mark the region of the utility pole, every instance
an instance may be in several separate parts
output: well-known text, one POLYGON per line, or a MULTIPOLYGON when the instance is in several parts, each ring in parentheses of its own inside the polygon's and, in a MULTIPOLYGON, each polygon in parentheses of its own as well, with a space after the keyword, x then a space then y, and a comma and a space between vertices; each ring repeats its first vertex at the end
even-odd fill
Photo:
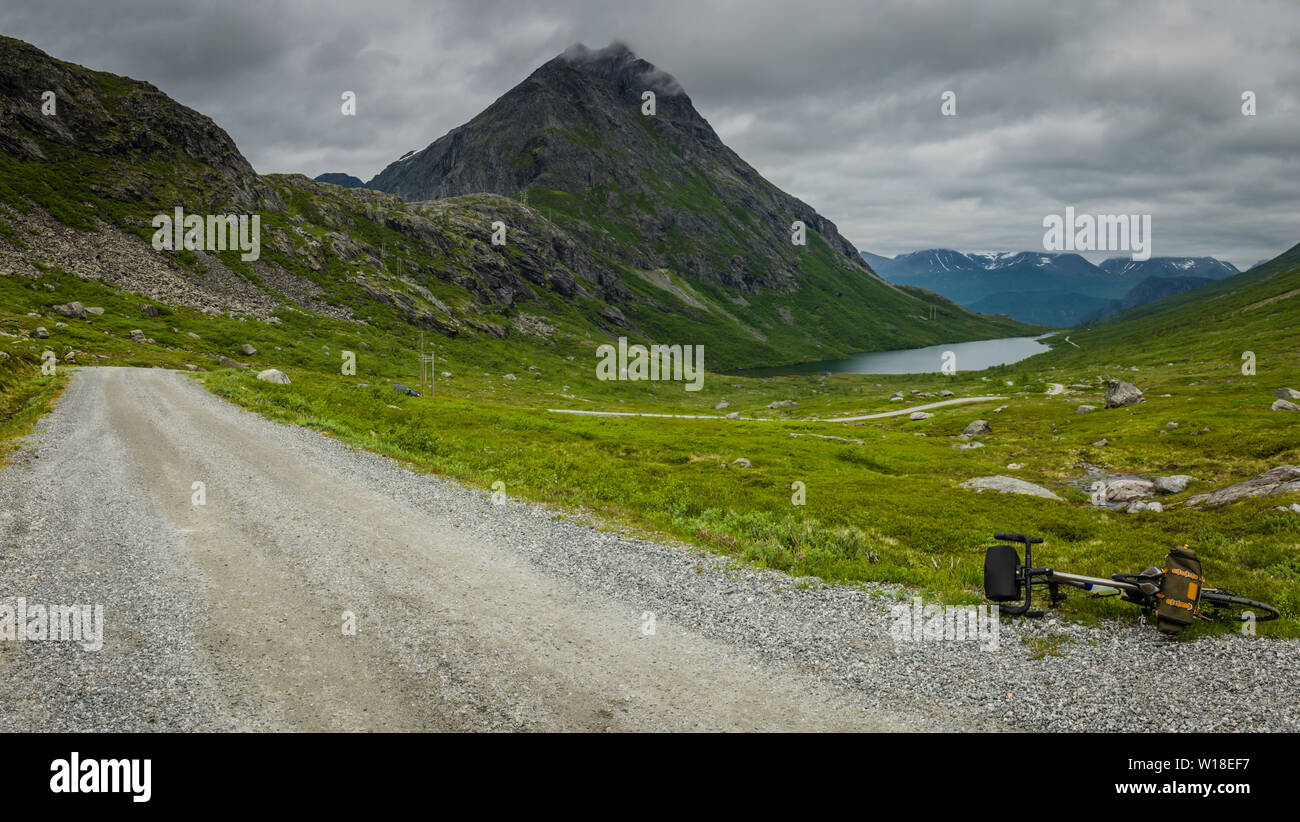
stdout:
POLYGON ((433 398, 435 387, 434 379, 435 375, 435 356, 432 346, 426 351, 423 331, 420 331, 420 348, 418 359, 420 370, 420 393, 422 397, 433 398))

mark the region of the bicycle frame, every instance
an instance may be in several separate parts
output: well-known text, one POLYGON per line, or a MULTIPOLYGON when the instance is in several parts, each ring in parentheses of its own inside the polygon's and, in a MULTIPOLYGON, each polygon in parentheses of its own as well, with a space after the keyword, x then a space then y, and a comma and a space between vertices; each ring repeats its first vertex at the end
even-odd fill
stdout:
MULTIPOLYGON (((1047 587, 1053 608, 1066 598, 1061 588, 1071 587, 1090 592, 1095 596, 1120 596, 1125 601, 1147 610, 1159 609, 1166 575, 1165 569, 1153 566, 1139 573, 1113 574, 1109 579, 1057 571, 1050 567, 1033 566, 1032 546, 1044 540, 1020 534, 998 532, 994 537, 1007 543, 1018 543, 1024 547, 1024 562, 1014 544, 991 545, 986 551, 984 571, 985 597, 999 604, 1000 612, 1010 616, 1042 617, 1045 611, 1033 610, 1034 587, 1047 587)), ((1239 613, 1237 621, 1265 621, 1279 618, 1282 614, 1278 608, 1265 602, 1240 597, 1225 589, 1202 586, 1192 613, 1196 618, 1215 619, 1221 613, 1239 613)))
POLYGON ((1099 587, 1118 591, 1131 601, 1141 604, 1155 591, 1144 591, 1141 584, 1114 579, 1106 579, 1057 571, 1050 567, 1034 567, 1032 563, 1032 545, 1041 543, 1043 539, 1029 537, 1022 534, 996 533, 995 538, 1023 544, 1025 552, 1024 562, 1016 565, 1016 575, 1024 592, 1024 603, 1011 606, 1001 606, 1001 612, 1012 616, 1021 615, 1040 618, 1045 612, 1032 610, 1034 586, 1046 586, 1049 591, 1049 598, 1052 605, 1056 605, 1063 597, 1059 592, 1061 585, 1087 590, 1099 587))

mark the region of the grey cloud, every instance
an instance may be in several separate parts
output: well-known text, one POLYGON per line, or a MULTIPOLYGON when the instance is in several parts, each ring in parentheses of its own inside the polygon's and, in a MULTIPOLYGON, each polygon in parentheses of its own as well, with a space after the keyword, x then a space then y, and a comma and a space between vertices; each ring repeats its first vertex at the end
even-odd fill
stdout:
POLYGON ((812 204, 865 250, 888 254, 935 246, 1015 250, 1040 246, 1042 217, 1070 205, 1091 213, 1144 211, 1154 215, 1157 254, 1217 254, 1243 267, 1292 246, 1298 238, 1295 135, 1300 132, 1300 8, 1292 2, 1120 2, 1026 4, 1012 0, 861 3, 857 0, 644 2, 484 0, 378 0, 349 4, 129 0, 125 2, 9 0, 0 11, 0 29, 64 59, 150 81, 178 100, 215 118, 261 172, 345 171, 366 179, 406 151, 420 148, 472 117, 541 64, 579 41, 596 49, 618 39, 677 80, 727 143, 773 182, 812 204), (1258 117, 1242 117, 1240 95, 1247 88, 1258 94, 1258 117), (959 117, 940 117, 940 93, 957 92, 959 117), (357 92, 358 117, 339 115, 342 91, 357 92))

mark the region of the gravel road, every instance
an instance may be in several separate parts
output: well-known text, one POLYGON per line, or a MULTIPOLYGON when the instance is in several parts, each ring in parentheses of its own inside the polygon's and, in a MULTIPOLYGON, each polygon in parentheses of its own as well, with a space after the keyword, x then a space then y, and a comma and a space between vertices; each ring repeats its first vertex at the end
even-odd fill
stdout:
POLYGON ((425 476, 307 430, 270 422, 219 400, 181 374, 155 369, 83 369, 0 478, 0 602, 104 605, 104 646, 93 652, 67 642, 0 640, 0 731, 294 730, 1300 730, 1300 643, 1236 635, 1169 644, 1148 627, 1001 623, 996 642, 894 640, 898 590, 876 586, 832 586, 746 569, 684 546, 651 542, 595 528, 551 510, 425 476), (1027 638, 1049 638, 1060 653, 1033 660, 1027 638), (206 504, 194 505, 194 482, 205 482, 206 504), (343 631, 345 611, 356 615, 355 635, 343 631))

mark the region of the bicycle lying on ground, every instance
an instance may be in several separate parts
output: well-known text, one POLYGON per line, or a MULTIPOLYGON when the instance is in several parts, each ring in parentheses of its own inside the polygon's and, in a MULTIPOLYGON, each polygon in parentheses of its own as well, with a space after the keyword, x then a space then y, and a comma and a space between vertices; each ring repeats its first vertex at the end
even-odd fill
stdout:
POLYGON ((1151 567, 1137 574, 1114 574, 1108 579, 1073 574, 1046 567, 1033 567, 1031 545, 1043 543, 1043 539, 1015 533, 995 533, 995 539, 1023 544, 1025 560, 1022 564, 1017 549, 1010 545, 993 545, 986 550, 984 573, 985 596, 994 602, 1007 603, 1023 600, 1021 604, 1000 607, 1002 613, 1035 617, 1042 616, 1044 612, 1032 609, 1034 587, 1046 587, 1052 608, 1065 599, 1064 587, 1081 589, 1096 597, 1119 596, 1124 600, 1156 613, 1160 629, 1168 633, 1176 633, 1195 619, 1231 618, 1235 621, 1266 621, 1278 618, 1278 609, 1266 603, 1236 596, 1226 589, 1206 587, 1195 553, 1185 547, 1173 549, 1166 558, 1166 568, 1151 567))

